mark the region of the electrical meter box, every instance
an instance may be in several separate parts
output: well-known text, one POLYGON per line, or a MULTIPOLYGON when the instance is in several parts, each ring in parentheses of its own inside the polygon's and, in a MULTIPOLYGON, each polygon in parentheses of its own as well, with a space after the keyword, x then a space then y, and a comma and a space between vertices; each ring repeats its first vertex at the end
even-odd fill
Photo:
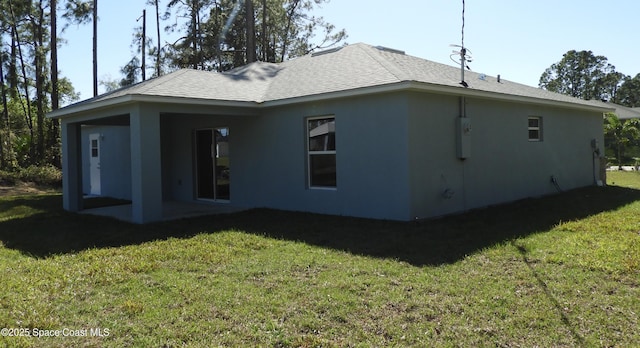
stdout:
POLYGON ((457 150, 457 154, 458 158, 463 159, 469 158, 471 154, 471 138, 472 128, 471 119, 466 117, 461 117, 456 119, 457 150))

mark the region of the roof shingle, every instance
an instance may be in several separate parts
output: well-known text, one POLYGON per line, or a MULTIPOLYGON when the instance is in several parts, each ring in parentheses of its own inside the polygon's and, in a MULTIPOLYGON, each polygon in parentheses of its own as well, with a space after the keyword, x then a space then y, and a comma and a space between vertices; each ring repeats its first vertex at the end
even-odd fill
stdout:
POLYGON ((337 92, 342 92, 409 82, 438 87, 455 88, 462 94, 472 91, 486 92, 497 98, 508 96, 524 97, 533 100, 558 102, 571 105, 600 109, 608 107, 579 99, 502 79, 498 82, 496 78, 469 71, 465 72, 465 82, 470 86, 466 89, 460 85, 460 68, 438 63, 407 55, 402 52, 368 45, 360 43, 346 46, 324 53, 311 54, 278 64, 257 62, 222 73, 184 69, 122 89, 101 95, 59 110, 52 117, 58 117, 66 114, 65 109, 72 109, 76 106, 94 103, 125 96, 148 96, 258 103, 272 102, 337 92))

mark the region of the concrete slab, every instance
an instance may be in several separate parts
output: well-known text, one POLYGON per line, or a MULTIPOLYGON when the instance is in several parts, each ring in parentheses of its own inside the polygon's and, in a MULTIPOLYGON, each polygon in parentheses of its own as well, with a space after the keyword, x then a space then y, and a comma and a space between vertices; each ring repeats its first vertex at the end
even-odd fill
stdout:
MULTIPOLYGON (((246 208, 240 208, 223 203, 193 202, 188 202, 168 201, 163 203, 163 215, 162 220, 167 221, 199 216, 208 215, 227 214, 246 210, 246 208)), ((112 217, 111 218, 127 222, 132 222, 132 204, 120 205, 83 210, 79 213, 85 214, 112 217)))

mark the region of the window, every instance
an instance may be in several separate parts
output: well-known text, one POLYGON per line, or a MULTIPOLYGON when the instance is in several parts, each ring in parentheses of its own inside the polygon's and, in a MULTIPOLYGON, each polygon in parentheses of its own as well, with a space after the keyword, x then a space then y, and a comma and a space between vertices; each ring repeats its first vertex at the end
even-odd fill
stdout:
POLYGON ((335 118, 332 116, 328 117, 323 117, 307 118, 307 130, 308 144, 307 142, 309 187, 328 188, 336 188, 336 156, 335 133, 335 118))
POLYGON ((91 139, 91 157, 98 157, 98 140, 96 139, 91 139))
POLYGON ((542 141, 542 118, 540 117, 529 117, 528 120, 528 137, 529 141, 542 141))

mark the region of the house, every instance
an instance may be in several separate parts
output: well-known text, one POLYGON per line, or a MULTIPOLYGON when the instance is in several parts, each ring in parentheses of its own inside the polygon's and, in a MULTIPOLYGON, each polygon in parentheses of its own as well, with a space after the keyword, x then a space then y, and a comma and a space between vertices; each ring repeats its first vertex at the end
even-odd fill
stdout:
MULTIPOLYGON (((614 113, 620 120, 635 119, 640 119, 640 108, 632 108, 617 104, 612 102, 596 100, 590 100, 588 101, 594 105, 602 107, 609 108, 611 113, 614 113)), ((603 119, 604 117, 607 115, 603 115, 603 119)))
POLYGON ((616 104, 612 103, 609 103, 609 106, 614 108, 616 110, 612 111, 617 115, 620 120, 635 119, 640 119, 640 108, 631 108, 616 104))
POLYGON ((600 180, 600 155, 603 151, 602 114, 612 108, 469 71, 462 87, 460 69, 407 55, 402 51, 360 43, 300 57, 280 64, 258 62, 223 73, 184 69, 59 109, 48 115, 61 120, 63 163, 63 202, 65 210, 82 211, 83 195, 92 194, 91 181, 100 186, 99 195, 131 199, 130 221, 144 223, 165 219, 162 205, 171 202, 245 208, 259 207, 404 221, 433 217, 594 184, 600 180), (99 162, 99 173, 91 173, 91 160, 99 162))

